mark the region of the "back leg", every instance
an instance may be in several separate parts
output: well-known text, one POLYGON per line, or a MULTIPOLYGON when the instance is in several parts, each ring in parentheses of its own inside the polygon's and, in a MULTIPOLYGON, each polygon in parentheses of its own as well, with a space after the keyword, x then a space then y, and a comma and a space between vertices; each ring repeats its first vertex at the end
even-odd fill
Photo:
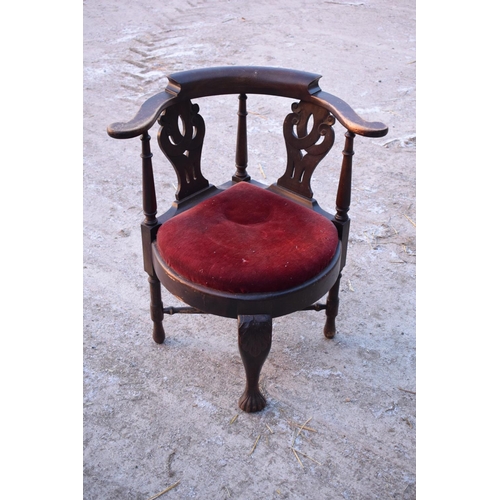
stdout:
POLYGON ((342 275, 340 273, 334 285, 330 290, 327 300, 326 307, 326 321, 324 329, 324 333, 325 337, 330 339, 334 337, 336 333, 336 329, 335 320, 338 313, 339 305, 339 290, 341 277, 342 275))
POLYGON ((161 295, 161 284, 156 275, 150 275, 148 279, 150 286, 150 304, 151 318, 153 322, 153 338, 156 343, 161 344, 165 341, 165 333, 163 325, 163 316, 164 318, 163 305, 161 295))

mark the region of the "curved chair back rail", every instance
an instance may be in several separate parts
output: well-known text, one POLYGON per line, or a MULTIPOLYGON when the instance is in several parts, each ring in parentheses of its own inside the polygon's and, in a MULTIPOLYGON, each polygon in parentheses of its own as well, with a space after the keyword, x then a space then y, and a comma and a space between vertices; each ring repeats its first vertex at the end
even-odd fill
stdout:
POLYGON ((180 101, 216 95, 233 94, 264 94, 291 98, 313 103, 327 109, 348 130, 354 134, 371 137, 383 137, 389 129, 383 123, 365 121, 343 100, 329 93, 322 91, 318 83, 321 75, 284 68, 235 66, 225 67, 206 68, 175 73, 168 76, 168 85, 164 92, 159 93, 150 98, 143 104, 135 117, 128 122, 119 122, 111 124, 107 131, 112 138, 123 139, 135 137, 148 131, 166 108, 180 101))

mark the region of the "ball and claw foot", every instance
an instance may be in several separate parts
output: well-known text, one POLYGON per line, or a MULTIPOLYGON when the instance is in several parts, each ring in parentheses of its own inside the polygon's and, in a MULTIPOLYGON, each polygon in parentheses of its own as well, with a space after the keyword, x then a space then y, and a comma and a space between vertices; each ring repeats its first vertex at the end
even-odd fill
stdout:
POLYGON ((246 375, 246 383, 245 390, 239 401, 239 407, 244 411, 249 413, 261 411, 266 405, 266 400, 259 390, 259 378, 262 367, 270 351, 272 340, 272 318, 268 315, 238 315, 238 344, 246 375))
POLYGON ((240 408, 244 411, 250 413, 261 411, 266 405, 266 400, 259 390, 258 392, 245 390, 243 394, 240 398, 238 403, 240 408))

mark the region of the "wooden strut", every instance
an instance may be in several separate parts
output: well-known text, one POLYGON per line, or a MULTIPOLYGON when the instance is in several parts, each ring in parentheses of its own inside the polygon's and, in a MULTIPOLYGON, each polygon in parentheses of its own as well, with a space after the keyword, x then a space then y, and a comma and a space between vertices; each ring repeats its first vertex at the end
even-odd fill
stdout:
POLYGON ((351 198, 352 170, 352 159, 354 154, 353 145, 355 134, 349 131, 345 132, 345 143, 343 153, 343 159, 337 193, 336 204, 336 213, 334 222, 342 242, 342 252, 341 269, 345 266, 349 233, 350 221, 348 214, 350 208, 351 198))
MULTIPOLYGON (((176 307, 171 306, 163 308, 163 313, 168 315, 179 314, 209 314, 202 311, 192 307, 176 307)), ((304 311, 308 310, 321 311, 327 309, 327 304, 323 303, 316 303, 312 305, 301 309, 304 311)))
POLYGON ((143 210, 146 218, 144 223, 149 226, 155 226, 158 222, 156 217, 157 209, 157 205, 153 173, 152 164, 152 155, 150 147, 150 137, 148 133, 144 133, 141 137, 142 145, 142 151, 141 156, 142 160, 143 186, 143 210))
POLYGON ((163 308, 163 312, 166 314, 170 315, 177 314, 205 314, 204 312, 195 308, 191 307, 175 307, 169 306, 171 307, 167 307, 163 308))
POLYGON ((353 145, 355 134, 349 131, 345 132, 345 144, 343 152, 344 157, 343 159, 336 202, 337 208, 336 220, 341 223, 345 222, 349 219, 347 214, 350 208, 351 196, 352 170, 352 158, 354 154, 353 145))
POLYGON ((236 171, 232 178, 233 182, 249 181, 250 177, 246 171, 248 163, 247 131, 247 125, 246 118, 248 114, 246 107, 247 94, 240 94, 239 97, 238 122, 237 134, 236 151, 235 161, 236 171))

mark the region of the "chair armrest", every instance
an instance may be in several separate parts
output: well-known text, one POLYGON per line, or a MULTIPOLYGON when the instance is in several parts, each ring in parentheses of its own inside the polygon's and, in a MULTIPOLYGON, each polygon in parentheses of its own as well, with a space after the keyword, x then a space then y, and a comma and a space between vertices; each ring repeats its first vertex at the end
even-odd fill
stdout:
POLYGON ((230 66, 222 67, 206 68, 175 73, 168 76, 168 85, 164 92, 154 95, 143 104, 134 118, 128 122, 117 122, 108 126, 107 132, 111 137, 121 139, 131 138, 140 135, 145 132, 152 126, 163 110, 173 103, 174 97, 182 100, 215 95, 248 93, 276 95, 280 96, 303 99, 308 99, 312 93, 319 91, 318 81, 321 75, 288 69, 250 66, 230 66))
POLYGON ((163 91, 151 97, 142 104, 138 112, 134 118, 127 122, 116 122, 108 126, 107 133, 112 137, 118 139, 125 139, 135 137, 147 132, 153 125, 162 112, 176 96, 163 91))
POLYGON ((283 68, 242 66, 206 68, 175 73, 169 76, 169 84, 166 91, 177 94, 181 98, 191 99, 204 96, 241 93, 250 94, 263 94, 294 98, 315 103, 331 111, 336 118, 349 130, 356 134, 372 137, 381 137, 387 134, 388 128, 385 124, 378 122, 368 122, 361 118, 346 102, 331 94, 322 91, 318 83, 321 75, 312 73, 283 68))
POLYGON ((312 102, 329 110, 338 120, 344 127, 355 134, 370 137, 382 137, 386 135, 388 131, 388 127, 384 124, 380 122, 367 122, 356 113, 346 102, 335 96, 323 91, 321 91, 310 97, 312 102))
POLYGON ((231 94, 266 94, 299 99, 319 105, 327 109, 351 132, 367 137, 381 137, 387 134, 388 128, 383 123, 365 121, 345 102, 332 94, 322 91, 318 82, 322 75, 290 69, 252 66, 229 66, 191 70, 175 73, 168 76, 168 85, 164 92, 154 95, 143 104, 134 118, 128 122, 119 122, 111 124, 107 130, 111 137, 122 139, 138 136, 147 131, 154 123, 164 109, 173 104, 173 100, 183 100, 216 95, 231 94))

